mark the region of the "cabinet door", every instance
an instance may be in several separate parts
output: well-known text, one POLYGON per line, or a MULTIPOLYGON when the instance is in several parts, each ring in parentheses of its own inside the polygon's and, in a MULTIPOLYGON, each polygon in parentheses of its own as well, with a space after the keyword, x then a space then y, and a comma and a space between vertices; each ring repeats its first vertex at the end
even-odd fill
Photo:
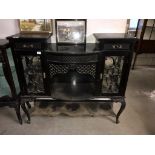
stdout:
POLYGON ((44 75, 42 67, 42 57, 39 55, 20 55, 20 60, 22 68, 21 71, 21 75, 22 73, 24 78, 23 81, 24 85, 23 85, 25 92, 23 93, 32 94, 43 94, 45 93, 44 82, 44 78, 43 74, 44 75))
POLYGON ((102 94, 107 95, 113 95, 115 96, 120 95, 124 95, 125 93, 126 86, 128 78, 129 71, 131 63, 131 57, 130 55, 126 56, 128 55, 109 55, 104 57, 105 61, 104 59, 103 79, 102 84, 102 94))
POLYGON ((122 74, 123 65, 124 61, 124 56, 105 56, 104 71, 103 76, 102 89, 102 93, 111 94, 118 94, 120 91, 120 85, 122 74))

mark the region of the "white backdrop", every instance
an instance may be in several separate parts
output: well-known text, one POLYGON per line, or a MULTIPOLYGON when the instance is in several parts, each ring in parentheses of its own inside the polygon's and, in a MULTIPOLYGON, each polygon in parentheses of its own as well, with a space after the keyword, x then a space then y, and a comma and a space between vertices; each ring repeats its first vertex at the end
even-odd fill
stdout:
MULTIPOLYGON (((87 22, 87 42, 94 42, 95 40, 92 34, 95 33, 103 33, 107 32, 116 33, 124 33, 126 28, 126 24, 127 20, 125 19, 88 19, 87 22)), ((16 19, 0 19, 0 38, 4 38, 10 35, 12 35, 19 32, 18 23, 16 19)), ((51 37, 52 42, 55 42, 55 33, 54 31, 52 38, 51 37)))
POLYGON ((4 38, 10 35, 12 35, 19 32, 18 25, 18 21, 14 19, 0 19, 0 38, 4 38))

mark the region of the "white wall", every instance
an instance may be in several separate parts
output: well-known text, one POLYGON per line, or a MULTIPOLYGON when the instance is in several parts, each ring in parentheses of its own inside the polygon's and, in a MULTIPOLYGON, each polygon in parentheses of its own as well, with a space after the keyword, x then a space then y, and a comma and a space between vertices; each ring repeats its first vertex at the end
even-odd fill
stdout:
POLYGON ((19 32, 18 25, 18 21, 13 19, 0 19, 0 38, 4 38, 10 35, 12 35, 19 32))
POLYGON ((87 42, 95 42, 95 39, 92 34, 95 33, 125 33, 127 21, 127 19, 88 19, 87 22, 87 42))
MULTIPOLYGON (((95 33, 104 33, 108 32, 115 33, 124 33, 126 28, 126 24, 127 20, 125 19, 88 19, 87 22, 87 42, 94 42, 95 40, 92 34, 95 33)), ((13 19, 0 19, 0 38, 5 38, 7 36, 12 35, 19 32, 18 24, 17 20, 13 19)), ((51 39, 53 43, 54 41, 55 43, 55 29, 52 37, 51 39)), ((55 27, 54 25, 53 27, 55 27)))

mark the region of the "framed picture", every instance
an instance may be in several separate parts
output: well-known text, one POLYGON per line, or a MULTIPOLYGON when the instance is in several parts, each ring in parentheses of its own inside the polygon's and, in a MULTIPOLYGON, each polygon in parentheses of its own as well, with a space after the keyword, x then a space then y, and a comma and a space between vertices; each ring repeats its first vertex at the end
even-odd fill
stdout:
POLYGON ((53 20, 49 19, 19 19, 19 26, 21 33, 54 33, 52 32, 53 30, 53 26, 52 28, 53 22, 53 20))
POLYGON ((68 44, 66 43, 71 44, 81 44, 86 43, 86 19, 77 19, 79 20, 71 19, 57 19, 55 20, 56 22, 56 39, 57 43, 68 44))

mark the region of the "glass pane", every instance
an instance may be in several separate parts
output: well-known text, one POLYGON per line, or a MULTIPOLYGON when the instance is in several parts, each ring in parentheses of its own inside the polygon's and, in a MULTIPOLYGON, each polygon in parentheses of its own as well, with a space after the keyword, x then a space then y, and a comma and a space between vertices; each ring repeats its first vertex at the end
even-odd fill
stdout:
POLYGON ((17 94, 21 93, 20 92, 20 89, 18 80, 16 71, 14 62, 11 50, 9 47, 7 50, 7 54, 9 62, 10 67, 11 69, 14 82, 17 94))
POLYGON ((8 84, 4 75, 4 74, 1 61, 0 62, 0 97, 5 96, 11 96, 11 92, 8 84))
POLYGON ((22 56, 22 60, 24 71, 24 75, 26 80, 27 88, 28 93, 44 93, 43 77, 42 73, 41 64, 40 56, 22 56))
POLYGON ((154 19, 148 19, 147 23, 147 27, 148 26, 152 27, 154 23, 154 19))
POLYGON ((151 33, 152 29, 152 27, 146 27, 143 39, 149 40, 150 38, 151 33))
POLYGON ((138 25, 137 34, 137 38, 140 38, 141 33, 144 22, 144 19, 140 19, 138 25))
POLYGON ((137 28, 138 20, 139 19, 130 19, 129 29, 134 29, 135 30, 137 28))
POLYGON ((155 40, 155 27, 154 26, 151 36, 151 38, 149 39, 154 40, 155 40))
MULTIPOLYGON (((11 91, 7 81, 4 75, 2 64, 3 63, 0 63, 0 97, 3 96, 10 96, 11 98, 11 91)), ((9 66, 10 64, 11 71, 13 78, 13 79, 15 86, 17 94, 19 94, 20 90, 18 81, 14 62, 12 55, 11 49, 9 47, 7 50, 7 55, 9 62, 9 66)), ((0 61, 1 62, 1 59, 0 61)))
POLYGON ((123 64, 124 56, 108 56, 110 57, 105 57, 105 65, 103 79, 102 93, 119 93, 119 88, 121 77, 123 64))

